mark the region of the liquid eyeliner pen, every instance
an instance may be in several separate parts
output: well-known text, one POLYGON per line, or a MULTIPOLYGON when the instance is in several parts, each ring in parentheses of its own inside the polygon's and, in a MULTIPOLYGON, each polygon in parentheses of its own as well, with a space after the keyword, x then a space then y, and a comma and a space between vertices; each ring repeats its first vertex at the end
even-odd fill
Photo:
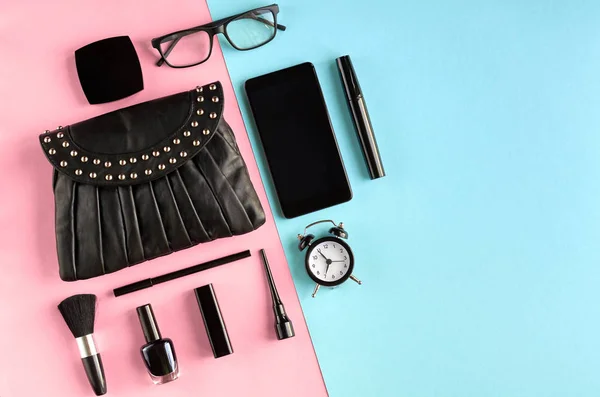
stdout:
POLYGON ((273 304, 273 309, 275 317, 275 328, 278 340, 281 340, 293 337, 295 334, 293 326, 291 321, 287 315, 283 304, 280 298, 277 290, 274 281, 264 249, 260 249, 260 254, 262 258, 265 270, 273 304))

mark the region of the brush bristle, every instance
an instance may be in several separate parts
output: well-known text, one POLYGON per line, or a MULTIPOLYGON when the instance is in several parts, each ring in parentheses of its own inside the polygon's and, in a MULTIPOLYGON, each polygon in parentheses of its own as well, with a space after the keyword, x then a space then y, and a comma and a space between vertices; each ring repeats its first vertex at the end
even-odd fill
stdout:
POLYGON ((94 327, 96 303, 96 296, 92 294, 78 294, 65 299, 58 306, 58 308, 68 326, 75 338, 90 334, 94 332, 94 327))

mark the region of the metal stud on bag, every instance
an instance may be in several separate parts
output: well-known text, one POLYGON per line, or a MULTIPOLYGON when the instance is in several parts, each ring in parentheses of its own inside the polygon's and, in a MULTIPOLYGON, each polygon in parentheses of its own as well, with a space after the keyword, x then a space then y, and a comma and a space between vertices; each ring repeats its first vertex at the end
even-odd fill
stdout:
MULTIPOLYGON (((186 159, 195 153, 197 149, 189 150, 193 147, 199 148, 204 143, 193 129, 200 127, 203 136, 211 135, 211 129, 216 127, 213 123, 203 126, 199 119, 188 120, 188 129, 184 129, 169 138, 170 142, 163 141, 150 152, 144 154, 131 152, 136 156, 118 159, 108 154, 99 154, 98 158, 93 157, 93 152, 85 153, 85 150, 71 150, 71 140, 62 126, 53 131, 45 131, 41 138, 42 143, 47 144, 46 153, 50 156, 62 154, 63 158, 57 157, 55 164, 74 176, 80 176, 85 175, 92 179, 100 178, 107 181, 118 180, 124 181, 128 179, 141 179, 137 176, 151 176, 155 170, 165 171, 169 166, 178 164, 178 159, 186 159), (65 159, 64 154, 85 163, 89 162, 106 169, 111 168, 114 163, 124 167, 123 173, 105 174, 96 168, 96 172, 83 168, 69 169, 70 163, 65 159), (154 164, 149 160, 153 157, 159 157, 165 152, 172 156, 167 158, 169 163, 154 164), (70 150, 63 154, 55 147, 47 147, 54 142, 56 137, 59 145, 70 150), (144 167, 126 166, 137 163, 138 158, 149 163, 144 167), (188 141, 184 138, 195 138, 188 141), (171 145, 181 145, 181 147, 175 146, 171 145), (89 158, 86 154, 90 154, 89 158)), ((215 104, 220 102, 220 95, 216 92, 208 97, 197 94, 195 102, 205 102, 204 98, 210 98, 207 110, 200 108, 198 103, 193 110, 197 116, 203 116, 206 110, 209 120, 215 120, 219 118, 219 112, 215 104)), ((214 84, 205 87, 211 91, 216 91, 218 86, 214 84)), ((196 87, 195 91, 199 93, 203 92, 203 87, 196 87)))

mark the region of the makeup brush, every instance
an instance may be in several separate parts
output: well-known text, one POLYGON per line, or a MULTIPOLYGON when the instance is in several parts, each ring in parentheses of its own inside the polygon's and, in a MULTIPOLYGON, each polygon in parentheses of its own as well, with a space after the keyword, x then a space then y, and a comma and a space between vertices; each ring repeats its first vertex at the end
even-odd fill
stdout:
POLYGON ((93 338, 96 304, 96 296, 92 294, 78 294, 65 299, 58 306, 58 308, 77 343, 82 361, 89 383, 97 396, 104 395, 107 391, 106 383, 103 366, 100 355, 97 351, 93 338))
POLYGON ((263 262, 271 295, 275 320, 275 328, 278 340, 290 338, 295 336, 293 325, 291 321, 287 315, 283 304, 278 293, 271 271, 266 254, 265 250, 261 248, 260 252, 263 262))

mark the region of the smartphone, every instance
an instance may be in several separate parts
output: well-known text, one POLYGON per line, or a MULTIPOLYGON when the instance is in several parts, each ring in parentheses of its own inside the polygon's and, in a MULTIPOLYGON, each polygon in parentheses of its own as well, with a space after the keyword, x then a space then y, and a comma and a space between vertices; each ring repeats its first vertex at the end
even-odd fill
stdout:
POLYGON ((247 80, 245 84, 246 91, 282 211, 286 218, 293 218, 348 201, 352 198, 352 192, 331 123, 324 98, 313 63, 304 63, 292 67, 247 80))

